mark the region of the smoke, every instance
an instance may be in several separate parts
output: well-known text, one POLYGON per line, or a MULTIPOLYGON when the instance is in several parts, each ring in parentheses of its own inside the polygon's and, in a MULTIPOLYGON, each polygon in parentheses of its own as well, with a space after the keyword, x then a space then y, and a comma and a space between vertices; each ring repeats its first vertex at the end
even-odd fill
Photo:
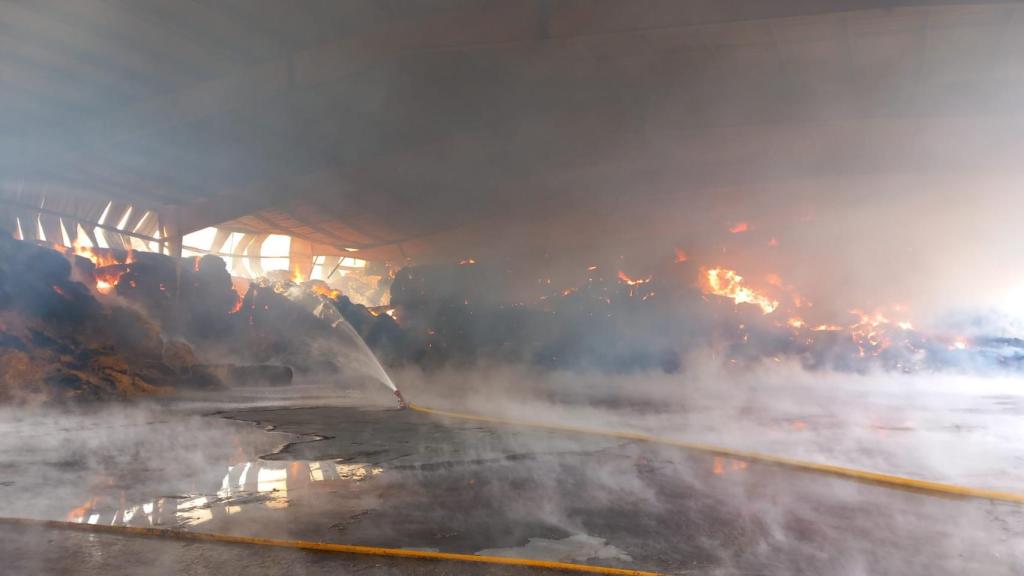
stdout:
MULTIPOLYGON (((571 536, 603 539, 639 561, 665 541, 678 548, 662 557, 660 568, 698 568, 706 573, 825 574, 1012 572, 1021 558, 1015 506, 928 496, 725 458, 691 454, 672 447, 610 442, 569 434, 572 449, 549 437, 513 427, 496 427, 507 452, 541 454, 551 451, 572 455, 550 462, 532 460, 474 474, 507 474, 510 478, 486 495, 508 507, 502 514, 560 528, 559 535, 531 534, 556 541, 571 536), (935 552, 923 558, 911 551, 926 542, 935 552), (673 564, 684 557, 694 564, 673 564)), ((1024 456, 1014 441, 1023 431, 1019 419, 1024 400, 1017 379, 951 375, 914 376, 890 374, 810 373, 794 363, 746 372, 725 371, 716 363, 690 360, 685 373, 628 375, 539 371, 525 366, 395 373, 395 380, 415 403, 515 420, 633 432, 944 482, 1015 491, 1024 489, 1018 471, 1024 456)), ((475 443, 466 459, 495 457, 495 439, 475 443)))

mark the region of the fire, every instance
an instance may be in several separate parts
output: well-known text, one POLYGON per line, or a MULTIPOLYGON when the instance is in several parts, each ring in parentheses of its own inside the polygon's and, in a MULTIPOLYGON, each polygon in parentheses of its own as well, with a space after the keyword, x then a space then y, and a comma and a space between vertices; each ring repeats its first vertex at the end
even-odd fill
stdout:
POLYGON ((745 232, 749 230, 749 222, 742 221, 738 222, 729 228, 728 231, 733 234, 737 234, 745 232))
POLYGON ((111 293, 114 289, 114 285, 105 280, 101 279, 97 279, 96 286, 97 291, 102 294, 106 295, 111 293))
POLYGON ((95 497, 90 497, 82 506, 71 509, 65 517, 66 521, 73 522, 83 522, 87 513, 91 511, 98 501, 95 497))
POLYGON ((243 305, 244 300, 242 296, 236 292, 236 301, 232 309, 229 313, 234 314, 240 311, 243 305))
POLYGON ((800 329, 805 327, 806 325, 805 321, 799 317, 792 317, 787 320, 787 324, 791 327, 795 329, 800 329))
POLYGON ((89 260, 98 268, 124 263, 130 263, 133 259, 133 253, 129 250, 125 262, 121 262, 110 253, 102 254, 93 250, 92 247, 81 244, 79 240, 75 240, 72 245, 72 250, 74 254, 85 258, 89 260))
POLYGON ((291 278, 291 281, 296 284, 299 284, 305 281, 305 277, 300 270, 297 264, 294 268, 291 278))
POLYGON ((674 259, 675 263, 679 263, 686 262, 689 258, 688 254, 681 248, 676 247, 674 251, 675 254, 674 259))
POLYGON ((460 265, 472 265, 477 263, 476 259, 470 258, 466 258, 468 259, 464 259, 459 262, 460 265))
POLYGON ((702 288, 705 293, 730 298, 737 304, 746 303, 758 306, 764 314, 768 314, 776 310, 780 306, 778 302, 743 285, 743 277, 734 271, 720 268, 713 268, 709 270, 702 270, 702 288))
POLYGON ((319 295, 336 300, 342 296, 342 292, 339 290, 333 289, 325 283, 321 283, 317 282, 311 287, 311 291, 319 295))
POLYGON ((618 272, 618 276, 619 280, 626 284, 630 286, 635 286, 648 283, 651 281, 652 277, 650 276, 643 278, 633 278, 629 276, 624 272, 620 270, 618 272))

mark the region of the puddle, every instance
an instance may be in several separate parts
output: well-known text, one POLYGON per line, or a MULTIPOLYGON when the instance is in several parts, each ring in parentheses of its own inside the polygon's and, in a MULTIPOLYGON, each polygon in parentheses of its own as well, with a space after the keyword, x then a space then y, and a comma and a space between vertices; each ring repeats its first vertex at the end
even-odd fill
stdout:
POLYGON ((266 430, 250 423, 140 406, 123 406, 76 413, 51 411, 13 414, 0 421, 0 516, 26 517, 96 524, 188 528, 196 527, 249 510, 276 510, 289 507, 293 502, 337 489, 342 485, 363 482, 381 473, 381 468, 364 463, 339 460, 268 460, 284 445, 309 439, 305 436, 266 430))
POLYGON ((64 519, 71 522, 110 525, 190 528, 199 526, 215 519, 225 518, 254 507, 277 509, 287 508, 291 502, 337 486, 342 483, 359 482, 380 474, 383 470, 377 466, 330 461, 301 461, 285 462, 256 460, 226 466, 219 489, 206 493, 165 496, 142 502, 126 502, 123 493, 107 493, 89 496, 83 505, 71 509, 64 519))

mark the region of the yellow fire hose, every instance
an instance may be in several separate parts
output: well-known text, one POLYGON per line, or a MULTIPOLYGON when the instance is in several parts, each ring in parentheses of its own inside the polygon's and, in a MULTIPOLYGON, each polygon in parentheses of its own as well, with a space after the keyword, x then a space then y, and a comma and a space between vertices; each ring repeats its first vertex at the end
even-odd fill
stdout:
POLYGON ((180 540, 243 544, 350 554, 479 563, 539 568, 553 570, 625 576, 660 576, 654 572, 551 561, 505 557, 401 549, 296 540, 286 540, 196 532, 158 528, 100 525, 72 522, 0 517, 0 523, 122 535, 163 537, 180 540))
POLYGON ((771 464, 801 470, 849 478, 882 485, 893 486, 930 493, 1017 503, 1024 503, 1024 494, 964 486, 918 479, 835 465, 819 463, 762 453, 659 437, 645 434, 530 421, 523 421, 432 409, 410 403, 409 408, 422 413, 451 418, 514 426, 529 427, 632 440, 673 446, 694 451, 771 464))

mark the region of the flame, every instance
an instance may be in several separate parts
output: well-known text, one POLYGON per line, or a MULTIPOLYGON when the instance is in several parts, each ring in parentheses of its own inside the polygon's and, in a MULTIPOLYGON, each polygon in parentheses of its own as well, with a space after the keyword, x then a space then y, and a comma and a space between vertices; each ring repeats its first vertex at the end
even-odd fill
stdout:
POLYGON ((321 296, 336 300, 342 296, 342 292, 340 290, 332 289, 328 284, 314 283, 311 287, 311 291, 321 296))
POLYGON ((96 497, 90 496, 82 506, 71 509, 65 517, 66 521, 73 522, 82 522, 86 514, 96 505, 97 501, 96 497))
POLYGON ((291 281, 296 284, 299 284, 305 281, 305 277, 300 270, 299 266, 297 264, 294 268, 291 278, 291 281))
POLYGON ((787 320, 787 324, 792 328, 797 329, 804 328, 806 325, 805 321, 799 317, 792 317, 787 320))
POLYGON ((110 294, 116 286, 105 280, 101 279, 97 279, 96 284, 96 288, 98 292, 105 295, 110 294))
POLYGON ((674 250, 674 262, 679 263, 686 262, 689 258, 688 254, 681 248, 676 247, 674 250))
POLYGON ((816 332, 827 331, 827 332, 840 331, 844 329, 844 327, 839 325, 833 324, 821 324, 812 328, 811 330, 816 332))
POLYGON ((736 304, 747 303, 759 306, 764 314, 769 314, 778 308, 778 302, 743 285, 743 277, 732 270, 720 268, 713 268, 709 270, 702 270, 702 288, 705 293, 731 298, 736 304))
POLYGON ((464 259, 459 262, 460 265, 472 265, 477 263, 476 259, 470 258, 466 258, 468 259, 464 259))
POLYGON ((74 254, 85 258, 89 260, 98 268, 124 263, 130 263, 133 259, 133 253, 130 249, 125 262, 121 262, 110 253, 97 253, 92 247, 82 244, 79 240, 75 240, 71 247, 74 254))
POLYGON ((624 272, 620 270, 618 272, 618 276, 619 280, 626 284, 630 286, 634 286, 649 283, 652 279, 651 275, 645 278, 633 278, 629 276, 624 272))
POLYGON ((749 222, 742 221, 738 222, 729 228, 728 231, 733 234, 737 234, 745 232, 749 230, 749 222))

